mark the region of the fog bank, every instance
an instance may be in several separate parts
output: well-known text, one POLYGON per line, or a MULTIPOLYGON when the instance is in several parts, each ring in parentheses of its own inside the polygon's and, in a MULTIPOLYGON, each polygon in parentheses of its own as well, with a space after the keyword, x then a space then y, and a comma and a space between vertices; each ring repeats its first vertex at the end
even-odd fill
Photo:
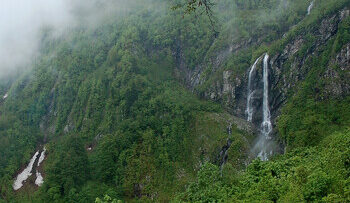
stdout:
POLYGON ((58 32, 61 31, 73 22, 72 7, 67 0, 7 0, 0 0, 0 75, 6 74, 18 67, 26 65, 36 54, 40 37, 40 29, 44 26, 49 26, 58 32))
POLYGON ((8 74, 19 68, 24 68, 37 56, 43 27, 50 28, 52 34, 57 37, 61 35, 68 28, 81 24, 81 22, 87 22, 95 25, 102 17, 117 11, 125 11, 130 3, 124 0, 36 0, 0 0, 0 77, 8 74))

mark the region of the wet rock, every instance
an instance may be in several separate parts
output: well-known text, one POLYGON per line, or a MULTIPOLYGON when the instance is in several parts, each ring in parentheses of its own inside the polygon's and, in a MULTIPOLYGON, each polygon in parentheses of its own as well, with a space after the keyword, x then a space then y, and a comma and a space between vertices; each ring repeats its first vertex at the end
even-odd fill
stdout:
POLYGON ((232 143, 231 139, 227 139, 226 143, 222 148, 217 158, 217 161, 221 169, 222 170, 228 159, 228 152, 230 147, 232 143))

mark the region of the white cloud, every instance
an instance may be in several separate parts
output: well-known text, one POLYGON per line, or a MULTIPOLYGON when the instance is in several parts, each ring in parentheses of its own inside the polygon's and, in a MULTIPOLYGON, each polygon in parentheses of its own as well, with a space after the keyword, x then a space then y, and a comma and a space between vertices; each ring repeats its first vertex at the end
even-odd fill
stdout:
POLYGON ((29 62, 35 55, 38 47, 40 36, 40 29, 44 26, 50 26, 56 30, 60 31, 73 24, 73 17, 72 12, 73 8, 69 0, 0 0, 0 75, 5 74, 19 66, 23 66, 29 62))

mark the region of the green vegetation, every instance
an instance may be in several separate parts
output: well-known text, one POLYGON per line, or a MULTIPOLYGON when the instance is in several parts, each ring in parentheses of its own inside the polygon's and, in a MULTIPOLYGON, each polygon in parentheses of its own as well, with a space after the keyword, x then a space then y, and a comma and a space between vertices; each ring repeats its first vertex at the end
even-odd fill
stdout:
MULTIPOLYGON (((350 17, 340 23, 336 35, 320 48, 319 52, 306 60, 304 66, 308 68, 305 78, 293 88, 277 122, 279 140, 286 146, 286 154, 275 156, 269 161, 250 160, 249 154, 253 136, 233 125, 231 134, 227 134, 227 127, 235 118, 226 112, 221 105, 198 98, 183 83, 186 71, 192 71, 202 65, 204 70, 201 78, 204 82, 193 91, 200 95, 222 78, 222 71, 230 70, 234 76, 242 77, 254 61, 264 52, 277 53, 302 32, 306 42, 294 57, 303 57, 314 44, 316 37, 312 32, 319 27, 321 19, 338 11, 349 3, 345 0, 328 1, 317 0, 312 15, 306 16, 306 9, 311 1, 297 0, 265 0, 224 0, 211 7, 217 19, 216 27, 220 33, 217 37, 208 18, 198 18, 191 12, 184 16, 181 9, 172 10, 168 2, 153 0, 160 7, 150 8, 147 1, 142 1, 126 17, 117 15, 103 20, 97 27, 91 28, 83 26, 72 30, 63 37, 56 39, 50 38, 50 30, 45 30, 42 44, 40 48, 41 55, 35 62, 31 70, 13 78, 0 82, 0 96, 9 90, 9 98, 0 101, 0 202, 190 202, 350 202, 350 97, 332 98, 323 91, 329 81, 320 78, 329 67, 345 75, 330 61, 350 40, 350 17), (31 184, 16 192, 12 189, 13 178, 41 144, 46 144, 48 152, 44 165, 45 184, 38 188, 31 184), (233 141, 228 150, 228 161, 221 170, 218 155, 228 139, 233 141), (236 42, 243 42, 233 54, 229 51, 236 42), (225 58, 221 64, 215 62, 217 56, 225 58)), ((188 11, 206 9, 201 7, 197 8, 198 1, 190 1, 194 7, 188 11)), ((284 74, 288 74, 288 69, 294 58, 286 61, 284 74)))
POLYGON ((250 202, 348 202, 350 199, 349 157, 350 133, 349 129, 344 131, 337 133, 331 135, 316 147, 305 148, 301 148, 280 156, 276 157, 272 160, 267 162, 262 162, 258 160, 253 161, 248 167, 244 173, 237 172, 230 170, 226 172, 228 176, 220 177, 218 167, 209 163, 205 164, 198 173, 197 179, 188 186, 186 191, 178 195, 176 202, 180 201, 191 202, 212 202, 213 200, 233 202, 245 201, 250 202))
MULTIPOLYGON (((350 40, 348 32, 344 30, 350 26, 350 16, 339 25, 339 31, 335 37, 335 40, 331 40, 324 46, 320 55, 309 58, 306 63, 310 70, 304 82, 300 84, 294 95, 283 110, 283 113, 278 122, 280 136, 284 141, 288 148, 311 146, 315 146, 327 136, 348 126, 350 122, 350 115, 349 104, 350 98, 348 95, 344 98, 334 98, 322 91, 330 81, 326 78, 320 79, 325 71, 329 68, 333 69, 342 74, 346 71, 332 65, 330 59, 335 58, 338 51, 350 40), (347 41, 338 39, 349 39, 347 41)), ((310 49, 312 45, 307 41, 299 52, 310 49)), ((313 42, 312 38, 307 37, 307 39, 313 42)))

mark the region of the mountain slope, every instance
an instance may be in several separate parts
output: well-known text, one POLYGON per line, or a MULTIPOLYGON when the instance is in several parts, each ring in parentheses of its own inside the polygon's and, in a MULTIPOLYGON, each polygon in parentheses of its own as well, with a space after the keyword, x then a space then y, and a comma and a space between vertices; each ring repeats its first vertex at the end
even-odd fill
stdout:
POLYGON ((274 202, 307 201, 344 202, 349 201, 349 137, 350 123, 349 92, 350 2, 346 0, 327 1, 315 0, 309 15, 307 9, 311 1, 296 0, 222 1, 216 5, 217 24, 220 34, 216 37, 207 17, 182 16, 181 10, 170 10, 168 2, 155 1, 159 8, 151 7, 149 2, 142 1, 125 16, 115 15, 104 19, 95 27, 81 26, 68 32, 60 38, 52 38, 49 30, 44 30, 40 56, 35 61, 31 70, 0 83, 0 95, 9 94, 6 98, 0 97, 0 157, 5 157, 0 160, 0 202, 92 202, 106 194, 112 198, 133 202, 166 202, 259 201, 274 202), (266 53, 270 55, 268 62, 269 104, 273 129, 272 136, 278 150, 266 161, 255 160, 254 144, 260 133, 260 124, 262 120, 264 62, 258 61, 253 82, 256 92, 253 104, 254 112, 252 122, 246 122, 246 109, 248 78, 251 65, 266 53), (34 174, 19 191, 14 191, 12 185, 15 177, 38 149, 45 145, 47 149, 47 157, 43 164, 44 184, 40 187, 34 186, 34 174))

